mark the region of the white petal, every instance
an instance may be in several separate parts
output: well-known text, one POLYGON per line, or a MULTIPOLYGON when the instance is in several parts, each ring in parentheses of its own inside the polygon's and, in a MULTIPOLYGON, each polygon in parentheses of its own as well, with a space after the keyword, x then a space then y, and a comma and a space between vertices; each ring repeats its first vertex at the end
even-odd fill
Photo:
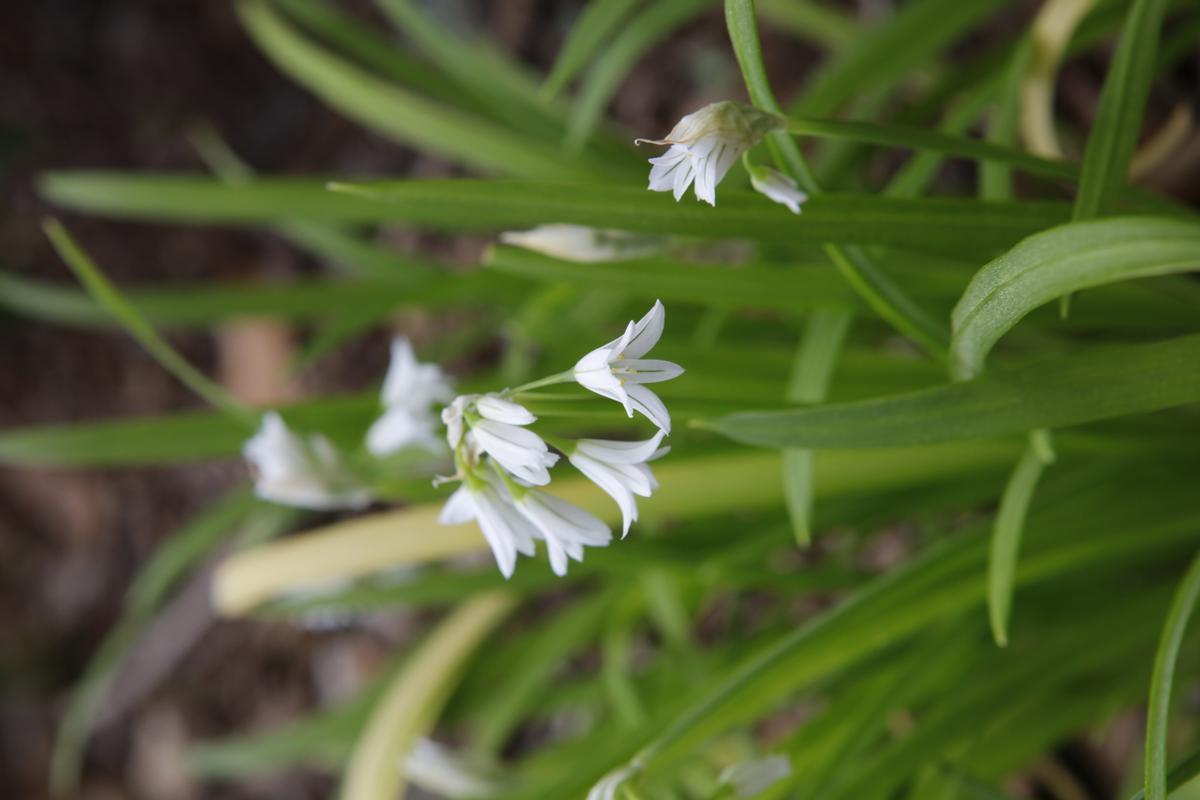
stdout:
POLYGON ((670 416, 666 407, 654 392, 639 384, 626 384, 625 389, 633 409, 647 418, 661 430, 667 434, 670 434, 670 416))
POLYGON ((634 325, 632 335, 625 341, 624 346, 616 351, 619 356, 626 358, 638 358, 646 354, 660 339, 665 326, 665 309, 660 300, 656 300, 650 310, 634 325))
POLYGON ((680 366, 672 362, 658 359, 621 359, 613 365, 626 380, 636 383, 650 383, 666 381, 682 375, 685 370, 680 366))
POLYGON ((476 408, 481 416, 487 419, 515 425, 527 425, 535 422, 537 418, 523 406, 493 394, 481 396, 476 402, 476 408))
POLYGON ((368 430, 366 441, 368 451, 378 457, 385 457, 410 446, 420 446, 430 450, 438 447, 434 432, 433 418, 427 413, 414 412, 398 405, 385 412, 368 430))
POLYGON ((661 430, 650 439, 642 441, 625 441, 590 439, 581 439, 576 442, 577 451, 598 460, 615 463, 636 463, 648 460, 657 450, 666 433, 661 430))
POLYGON ((516 553, 516 535, 501 510, 501 501, 489 487, 469 492, 480 528, 492 551, 501 573, 506 579, 510 577, 515 569, 516 553))
POLYGON ((636 503, 632 492, 624 484, 618 475, 608 466, 587 456, 577 452, 569 458, 570 463, 611 497, 617 504, 622 514, 622 539, 627 535, 632 523, 637 520, 638 514, 636 503))
POLYGON ((470 497, 469 490, 464 486, 460 486, 447 500, 439 513, 438 522, 443 525, 455 525, 467 523, 475 519, 475 509, 470 497))

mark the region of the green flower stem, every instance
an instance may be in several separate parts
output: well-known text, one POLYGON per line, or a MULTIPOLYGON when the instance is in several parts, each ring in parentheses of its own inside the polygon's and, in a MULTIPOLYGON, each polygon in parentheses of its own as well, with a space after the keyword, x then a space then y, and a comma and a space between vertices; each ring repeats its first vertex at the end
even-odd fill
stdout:
MULTIPOLYGON (((907 296, 904 291, 882 272, 867 253, 859 247, 825 244, 825 251, 844 278, 872 309, 898 330, 920 344, 931 356, 943 362, 948 360, 948 331, 907 296)), ((756 107, 778 114, 781 110, 768 81, 762 58, 753 0, 726 0, 726 19, 731 41, 751 99, 756 107)), ((822 192, 791 134, 786 131, 775 131, 767 135, 767 143, 779 165, 795 179, 803 190, 814 196, 822 192)))
POLYGON ((574 374, 573 370, 567 370, 562 372, 533 381, 511 389, 504 390, 501 394, 509 396, 548 386, 572 382, 575 380, 574 374))

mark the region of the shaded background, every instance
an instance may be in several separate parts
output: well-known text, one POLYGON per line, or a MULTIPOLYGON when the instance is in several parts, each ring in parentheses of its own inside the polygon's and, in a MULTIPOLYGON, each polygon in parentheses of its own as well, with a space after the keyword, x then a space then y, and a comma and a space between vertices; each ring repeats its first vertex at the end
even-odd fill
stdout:
MULTIPOLYGON (((210 123, 253 168, 272 173, 455 174, 451 167, 377 138, 323 108, 266 62, 240 29, 232 5, 220 0, 163 1, 11 0, 0 5, 0 267, 33 276, 71 280, 40 232, 39 219, 52 210, 37 198, 36 173, 57 167, 203 171, 187 133, 200 123, 210 123)), ((132 575, 161 539, 215 496, 245 479, 244 467, 233 461, 196 466, 99 472, 0 470, 0 797, 42 798, 56 723, 66 694, 116 617, 132 575)), ((184 591, 150 635, 107 703, 88 755, 83 797, 317 798, 329 794, 333 781, 318 775, 290 774, 238 786, 190 783, 179 759, 188 740, 266 727, 347 692, 421 623, 398 612, 351 630, 307 630, 288 623, 217 622, 210 617, 202 578, 184 591)), ((147 414, 199 406, 196 400, 125 335, 49 326, 0 312, 0 428, 147 414)), ((119 285, 310 274, 320 267, 264 233, 111 223, 67 216, 71 229, 119 285)), ((304 329, 240 322, 209 333, 171 337, 186 357, 243 396, 257 400, 371 387, 386 367, 386 332, 380 330, 338 349, 291 385, 261 376, 278 373, 304 329)), ((611 110, 632 128, 650 134, 665 131, 680 114, 716 97, 742 95, 717 8, 662 45, 625 83, 611 110)), ((526 0, 439 3, 439 14, 482 31, 539 69, 547 70, 580 4, 526 0)), ((1066 67, 1060 97, 1061 113, 1087 126, 1105 67, 1102 54, 1066 67)), ((817 52, 787 37, 767 35, 766 51, 782 94, 800 85, 819 59, 817 52)), ((998 33, 1023 26, 1037 3, 1020 3, 994 23, 998 33)), ((432 239, 420 243, 468 259, 473 245, 432 239)), ((867 17, 887 10, 884 0, 863 0, 857 11, 867 17)), ((943 180, 970 177, 968 166, 951 166, 943 180)), ((346 4, 371 19, 368 2, 346 4)), ((882 156, 879 169, 894 167, 895 157, 882 156)))

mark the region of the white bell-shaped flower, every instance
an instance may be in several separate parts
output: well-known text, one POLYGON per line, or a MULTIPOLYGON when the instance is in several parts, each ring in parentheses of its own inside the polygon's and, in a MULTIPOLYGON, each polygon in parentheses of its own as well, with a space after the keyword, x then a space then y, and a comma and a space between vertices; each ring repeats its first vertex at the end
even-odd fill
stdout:
POLYGON ((390 363, 381 391, 381 403, 385 410, 368 431, 366 441, 367 449, 378 458, 390 455, 410 446, 417 446, 429 450, 437 450, 440 446, 437 434, 436 418, 430 407, 435 402, 447 402, 454 395, 449 380, 438 365, 418 362, 408 338, 398 337, 392 341, 390 363))
POLYGON ((577 440, 574 451, 568 456, 569 462, 610 496, 616 502, 622 513, 623 523, 622 538, 628 534, 631 524, 639 518, 635 496, 648 497, 659 486, 647 462, 656 456, 665 432, 660 430, 652 439, 632 442, 591 439, 577 440))
POLYGON ((744 152, 759 142, 765 133, 785 127, 787 121, 778 115, 731 101, 723 101, 709 105, 683 117, 663 140, 639 139, 635 141, 671 146, 665 154, 649 160, 652 166, 649 178, 649 189, 656 191, 672 191, 677 202, 694 181, 696 197, 714 206, 716 187, 744 152))
POLYGON ((654 392, 646 388, 643 384, 669 380, 683 373, 683 368, 673 362, 641 358, 660 340, 665 324, 665 309, 659 300, 641 320, 629 323, 623 335, 581 358, 574 367, 574 376, 577 382, 591 391, 621 403, 631 418, 635 410, 646 417, 665 433, 670 434, 670 416, 666 407, 654 392))
POLYGON ((532 523, 516 510, 507 494, 488 483, 476 480, 465 483, 450 496, 440 512, 438 522, 445 525, 464 524, 473 521, 477 522, 491 550, 502 575, 507 579, 514 573, 517 552, 530 556, 535 554, 534 539, 540 535, 532 523))
POLYGON ((599 519, 590 513, 560 498, 537 489, 530 489, 515 500, 516 507, 524 517, 532 523, 546 542, 548 554, 553 571, 561 577, 567 573, 568 557, 582 562, 584 547, 606 547, 612 540, 611 530, 599 519))

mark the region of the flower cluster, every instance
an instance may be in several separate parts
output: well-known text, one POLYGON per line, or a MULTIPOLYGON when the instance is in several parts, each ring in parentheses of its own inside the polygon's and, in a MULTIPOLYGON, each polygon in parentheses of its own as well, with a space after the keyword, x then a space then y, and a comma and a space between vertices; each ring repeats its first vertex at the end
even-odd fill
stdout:
MULTIPOLYGON (((407 339, 393 341, 390 366, 381 390, 382 413, 365 435, 365 451, 377 460, 413 447, 437 454, 445 451, 432 405, 446 402, 440 417, 456 470, 452 478, 462 484, 448 499, 438 519, 444 524, 477 522, 505 578, 514 572, 517 554, 534 555, 537 540, 544 542, 553 571, 563 576, 571 559, 581 561, 586 547, 607 546, 613 533, 600 518, 542 489, 551 483, 550 471, 562 458, 609 495, 621 510, 623 538, 638 517, 637 497, 648 497, 659 487, 648 463, 663 454, 662 440, 670 433, 671 419, 665 404, 645 384, 667 380, 683 373, 673 362, 644 358, 664 332, 665 310, 659 301, 639 321, 630 321, 622 335, 582 357, 572 370, 508 391, 454 396, 447 376, 435 365, 418 363, 407 339), (538 418, 518 400, 529 389, 571 381, 621 404, 630 418, 638 412, 659 428, 654 437, 641 441, 545 439, 532 429, 538 418)), ((254 468, 257 495, 271 501, 313 509, 360 508, 369 503, 372 494, 325 436, 313 435, 305 438, 290 430, 277 413, 265 414, 260 431, 245 445, 244 455, 254 468)))
POLYGON ((666 311, 659 301, 639 322, 630 322, 622 336, 582 357, 570 372, 510 391, 458 397, 441 413, 457 469, 454 478, 462 483, 447 502, 439 519, 445 524, 477 522, 494 555, 501 573, 507 577, 514 571, 517 554, 534 555, 536 540, 544 541, 553 572, 564 575, 570 559, 581 561, 586 547, 607 546, 613 532, 598 517, 542 489, 551 482, 550 470, 565 454, 567 461, 614 499, 622 513, 622 537, 638 517, 636 497, 649 497, 658 485, 647 463, 663 453, 659 446, 670 429, 670 416, 660 398, 641 384, 673 378, 683 370, 671 362, 641 359, 662 336, 666 311), (651 439, 632 442, 594 439, 554 440, 555 453, 546 439, 530 428, 538 418, 515 399, 523 389, 571 380, 623 405, 630 418, 636 410, 660 428, 651 439))
MULTIPOLYGON (((259 431, 243 446, 243 455, 250 464, 254 475, 256 493, 260 498, 277 503, 316 510, 364 508, 371 500, 371 493, 362 480, 327 438, 319 434, 303 437, 291 430, 277 412, 269 412, 263 416, 259 431)), ((382 458, 413 448, 435 453, 444 449, 437 432, 437 421, 433 404, 447 401, 454 395, 449 380, 438 365, 418 363, 408 339, 398 336, 391 344, 391 359, 381 392, 382 413, 366 433, 365 448, 373 457, 382 458)))

